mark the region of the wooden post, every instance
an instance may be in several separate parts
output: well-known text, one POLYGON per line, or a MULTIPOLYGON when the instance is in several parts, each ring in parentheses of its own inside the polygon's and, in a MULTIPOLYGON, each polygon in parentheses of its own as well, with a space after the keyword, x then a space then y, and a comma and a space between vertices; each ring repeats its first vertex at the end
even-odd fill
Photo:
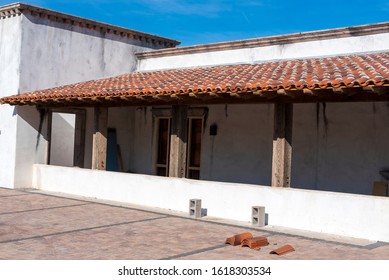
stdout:
POLYGON ((107 131, 108 111, 108 107, 95 107, 94 112, 94 129, 93 140, 92 163, 92 169, 106 170, 106 163, 107 141, 107 131))
POLYGON ((292 137, 293 115, 293 104, 289 103, 276 103, 274 106, 274 123, 273 146, 272 171, 272 187, 290 187, 291 175, 292 144, 292 137))
POLYGON ((169 173, 169 177, 173 177, 184 178, 186 174, 186 167, 187 145, 187 123, 188 107, 186 106, 174 105, 172 108, 172 121, 170 145, 170 150, 169 173))

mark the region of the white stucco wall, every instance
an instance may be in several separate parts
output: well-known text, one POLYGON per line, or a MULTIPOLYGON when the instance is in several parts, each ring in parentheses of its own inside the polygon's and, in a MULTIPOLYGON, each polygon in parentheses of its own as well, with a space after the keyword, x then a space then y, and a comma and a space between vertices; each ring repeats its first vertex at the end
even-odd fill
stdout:
POLYGON ((265 185, 271 185, 272 146, 273 124, 273 105, 269 104, 252 104, 248 105, 214 105, 208 106, 208 115, 202 140, 202 148, 201 179, 206 180, 227 182, 246 183, 265 185), (209 127, 214 124, 217 124, 217 136, 210 136, 209 127))
POLYGON ((205 66, 259 62, 286 59, 291 59, 311 57, 318 57, 338 55, 353 53, 381 51, 384 50, 389 50, 389 33, 369 35, 354 37, 340 38, 314 41, 284 44, 251 48, 244 48, 232 50, 212 51, 201 53, 175 55, 141 59, 138 63, 137 71, 147 71, 164 69, 183 68, 199 66, 205 66))
POLYGON ((98 30, 94 30, 83 27, 72 25, 68 23, 57 22, 36 16, 27 15, 22 15, 22 37, 23 43, 21 59, 21 82, 20 90, 23 92, 51 87, 105 77, 118 75, 134 71, 136 64, 136 59, 134 53, 153 48, 152 44, 113 34, 102 33, 98 30))
POLYGON ((75 130, 76 114, 63 113, 59 113, 53 112, 52 115, 51 141, 50 150, 50 164, 62 166, 73 167, 74 165, 74 152, 75 130))
POLYGON ((16 139, 16 116, 12 113, 14 113, 15 108, 7 105, 3 105, 0 109, 0 168, 0 187, 13 188, 14 177, 15 169, 14 171, 15 161, 16 139))
POLYGON ((275 188, 260 186, 171 178, 132 174, 41 165, 34 165, 34 187, 43 190, 66 193, 111 200, 185 212, 189 211, 189 199, 202 199, 202 207, 207 209, 208 216, 247 222, 251 221, 251 206, 264 206, 268 215, 268 224, 292 228, 389 242, 389 198, 294 189, 275 188))
POLYGON ((35 106, 16 106, 17 114, 16 149, 15 164, 14 166, 15 170, 13 187, 27 188, 31 187, 32 173, 32 168, 34 163, 46 163, 48 149, 47 132, 47 125, 48 115, 43 111, 39 112, 35 106))
MULTIPOLYGON (((18 93, 19 89, 20 67, 21 31, 21 18, 19 16, 0 19, 0 97, 8 96, 13 93, 18 93)), ((7 105, 1 105, 0 110, 0 187, 12 188, 14 180, 15 166, 16 134, 16 123, 17 117, 15 113, 17 108, 7 105)))
MULTIPOLYGON (((32 16, 27 13, 17 17, 22 26, 17 30, 10 29, 10 32, 16 32, 17 36, 21 37, 18 42, 22 47, 17 49, 19 59, 16 68, 21 69, 16 90, 9 90, 6 95, 24 92, 110 76, 118 75, 134 71, 136 66, 136 59, 134 53, 153 48, 162 47, 151 43, 143 42, 124 36, 102 33, 98 30, 94 30, 72 25, 68 23, 51 21, 46 17, 32 16)), ((29 115, 28 119, 18 117, 16 132, 18 137, 15 159, 16 165, 12 168, 16 170, 15 183, 9 186, 24 187, 31 185, 32 166, 39 157, 38 163, 44 163, 45 157, 35 154, 37 137, 38 132, 35 124, 40 122, 40 113, 36 110, 23 109, 19 110, 27 110, 29 115)), ((88 133, 86 138, 85 167, 90 167, 91 155, 91 140, 92 134, 88 133)), ((93 131, 93 112, 87 116, 87 126, 88 132, 93 131)))
POLYGON ((357 103, 325 103, 325 114, 323 110, 323 104, 298 104, 294 104, 293 145, 292 170, 292 187, 365 194, 372 194, 373 181, 380 181, 384 180, 378 172, 383 169, 389 169, 389 147, 387 143, 389 136, 389 108, 386 102, 361 102, 357 103))

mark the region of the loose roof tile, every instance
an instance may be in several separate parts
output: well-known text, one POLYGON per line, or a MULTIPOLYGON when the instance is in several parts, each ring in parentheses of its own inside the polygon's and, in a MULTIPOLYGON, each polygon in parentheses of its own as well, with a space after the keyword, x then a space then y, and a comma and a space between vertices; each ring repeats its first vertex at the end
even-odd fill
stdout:
POLYGON ((292 245, 287 244, 287 245, 282 246, 270 252, 270 254, 282 255, 295 251, 295 250, 292 245))
POLYGON ((245 64, 157 71, 149 72, 139 72, 103 79, 84 82, 10 96, 0 99, 0 103, 17 104, 27 104, 34 101, 54 101, 58 99, 75 98, 80 100, 93 97, 99 98, 139 96, 139 97, 159 95, 166 96, 190 94, 221 93, 235 93, 242 94, 274 91, 276 93, 285 90, 309 90, 389 85, 389 52, 380 52, 378 53, 362 54, 328 57, 273 61, 254 64, 245 64))
POLYGON ((252 237, 254 238, 249 238, 245 239, 241 242, 241 246, 244 247, 248 247, 255 250, 260 250, 261 247, 269 245, 268 239, 265 237, 252 237))
POLYGON ((233 246, 241 245, 241 243, 245 240, 249 238, 253 238, 253 235, 249 232, 243 232, 245 233, 238 234, 233 236, 226 239, 225 244, 229 244, 233 246))

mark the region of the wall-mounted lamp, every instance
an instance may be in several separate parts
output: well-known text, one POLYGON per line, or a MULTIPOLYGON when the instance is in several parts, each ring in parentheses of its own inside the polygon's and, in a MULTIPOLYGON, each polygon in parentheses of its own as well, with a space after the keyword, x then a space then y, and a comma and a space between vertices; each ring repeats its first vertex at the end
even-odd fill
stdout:
POLYGON ((217 134, 217 124, 212 124, 210 127, 210 136, 216 136, 217 134))

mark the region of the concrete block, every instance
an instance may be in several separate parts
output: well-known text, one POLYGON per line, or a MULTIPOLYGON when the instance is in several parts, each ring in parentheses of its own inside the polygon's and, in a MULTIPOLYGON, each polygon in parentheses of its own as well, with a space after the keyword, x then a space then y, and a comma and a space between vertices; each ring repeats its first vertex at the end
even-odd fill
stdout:
POLYGON ((260 226, 265 226, 266 218, 265 211, 265 207, 261 206, 252 206, 252 215, 251 222, 253 226, 257 226, 262 227, 260 226))
POLYGON ((199 199, 190 199, 189 206, 189 216, 193 218, 201 218, 201 200, 199 199))

